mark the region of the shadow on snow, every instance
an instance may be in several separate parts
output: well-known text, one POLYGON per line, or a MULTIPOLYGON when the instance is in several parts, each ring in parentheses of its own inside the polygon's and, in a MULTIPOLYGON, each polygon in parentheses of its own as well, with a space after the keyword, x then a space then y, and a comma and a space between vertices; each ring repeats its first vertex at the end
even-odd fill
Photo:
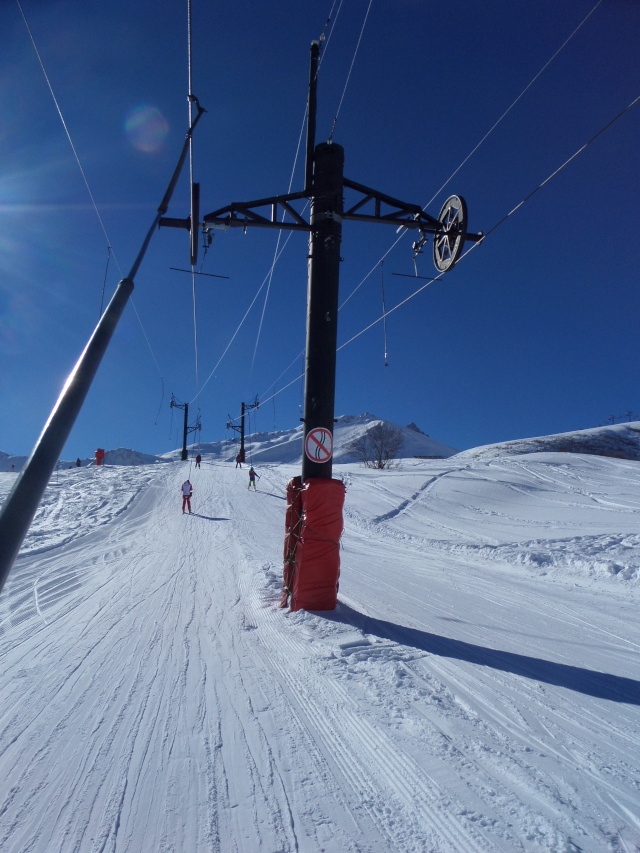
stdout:
POLYGON ((231 519, 224 517, 212 517, 201 514, 194 512, 189 513, 184 513, 193 517, 200 518, 205 520, 214 521, 228 521, 231 519))
POLYGON ((330 612, 323 611, 316 614, 332 621, 350 624, 364 632, 435 655, 459 660, 513 674, 532 680, 566 688, 583 694, 616 702, 640 705, 640 681, 578 667, 476 645, 369 617, 340 602, 336 611, 330 612))

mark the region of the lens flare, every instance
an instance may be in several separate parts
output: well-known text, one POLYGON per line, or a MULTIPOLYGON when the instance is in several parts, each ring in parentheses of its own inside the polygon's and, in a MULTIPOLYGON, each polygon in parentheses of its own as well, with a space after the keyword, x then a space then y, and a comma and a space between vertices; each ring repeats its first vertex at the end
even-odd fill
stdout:
POLYGON ((156 107, 141 105, 131 110, 125 121, 125 132, 132 145, 137 149, 147 153, 153 153, 161 147, 168 132, 168 124, 164 117, 156 107))

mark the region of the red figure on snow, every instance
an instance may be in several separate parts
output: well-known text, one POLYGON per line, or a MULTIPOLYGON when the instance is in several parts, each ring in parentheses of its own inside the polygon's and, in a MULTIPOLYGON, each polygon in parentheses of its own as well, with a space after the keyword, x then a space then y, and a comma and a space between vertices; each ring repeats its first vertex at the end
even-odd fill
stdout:
POLYGON ((188 510, 189 514, 191 514, 191 498, 193 491, 192 486, 188 478, 182 485, 182 494, 183 498, 182 505, 182 512, 185 513, 185 506, 188 510))

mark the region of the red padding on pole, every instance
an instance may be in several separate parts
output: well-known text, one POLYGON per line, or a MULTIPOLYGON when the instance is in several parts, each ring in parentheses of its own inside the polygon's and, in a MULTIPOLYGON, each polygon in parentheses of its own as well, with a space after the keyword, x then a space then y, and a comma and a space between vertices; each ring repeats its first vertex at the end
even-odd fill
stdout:
POLYGON ((291 589, 295 568, 296 550, 300 537, 302 522, 302 508, 301 491, 303 487, 301 477, 297 476, 287 483, 287 505, 285 523, 283 582, 282 594, 280 606, 283 608, 287 606, 291 589))
POLYGON ((345 494, 345 486, 341 480, 313 478, 306 481, 301 491, 302 525, 295 553, 295 568, 291 588, 291 611, 302 609, 313 611, 332 610, 336 608, 340 567, 339 544, 343 529, 343 509, 345 494))

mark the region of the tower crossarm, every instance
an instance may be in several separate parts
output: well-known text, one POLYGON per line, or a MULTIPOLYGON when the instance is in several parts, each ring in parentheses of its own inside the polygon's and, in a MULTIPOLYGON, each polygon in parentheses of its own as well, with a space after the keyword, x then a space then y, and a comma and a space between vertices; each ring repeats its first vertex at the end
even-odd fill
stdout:
POLYGON ((309 222, 293 206, 292 202, 310 198, 308 193, 302 191, 245 202, 236 202, 205 215, 203 221, 205 228, 256 227, 275 228, 289 230, 309 231, 311 227, 309 222))
POLYGON ((378 221, 404 225, 411 228, 421 228, 435 231, 439 226, 438 220, 423 212, 420 206, 399 200, 386 194, 344 177, 343 186, 359 193, 361 197, 350 206, 346 205, 343 214, 343 219, 365 221, 378 221))
MULTIPOLYGON (((361 197, 350 206, 346 206, 341 218, 348 220, 386 223, 404 227, 408 229, 417 229, 423 234, 429 233, 436 234, 442 230, 442 222, 427 213, 418 205, 402 201, 386 194, 344 177, 343 186, 359 193, 361 197)), ((483 236, 467 233, 466 240, 477 241, 483 236)))

